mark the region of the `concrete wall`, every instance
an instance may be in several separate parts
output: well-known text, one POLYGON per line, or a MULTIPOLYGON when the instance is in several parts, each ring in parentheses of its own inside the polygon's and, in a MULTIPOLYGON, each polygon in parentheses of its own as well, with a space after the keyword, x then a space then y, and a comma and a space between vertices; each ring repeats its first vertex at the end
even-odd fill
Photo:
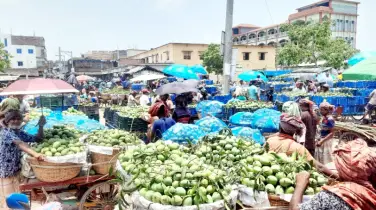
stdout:
POLYGON ((233 47, 237 49, 238 49, 237 58, 237 63, 238 71, 248 70, 263 69, 275 69, 276 48, 272 46, 259 46, 241 45, 237 45, 233 47), (265 60, 261 60, 259 59, 260 53, 265 53, 265 60), (244 60, 243 56, 244 54, 245 53, 249 53, 249 60, 244 60))
POLYGON ((205 51, 207 50, 208 46, 207 44, 173 44, 173 59, 174 63, 179 64, 189 65, 193 65, 202 64, 202 60, 200 59, 200 55, 205 51), (191 52, 191 57, 188 61, 188 59, 184 59, 184 52, 191 52))

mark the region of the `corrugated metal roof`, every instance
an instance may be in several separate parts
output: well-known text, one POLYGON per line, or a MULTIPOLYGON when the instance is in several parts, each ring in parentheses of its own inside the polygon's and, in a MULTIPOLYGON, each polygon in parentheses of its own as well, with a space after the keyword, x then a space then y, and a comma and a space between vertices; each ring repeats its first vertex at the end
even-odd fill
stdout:
POLYGON ((16 80, 21 76, 14 76, 0 75, 0 81, 12 81, 16 80))
POLYGON ((12 35, 11 39, 12 45, 29 45, 41 47, 45 47, 45 41, 43 37, 27 36, 14 36, 12 35))

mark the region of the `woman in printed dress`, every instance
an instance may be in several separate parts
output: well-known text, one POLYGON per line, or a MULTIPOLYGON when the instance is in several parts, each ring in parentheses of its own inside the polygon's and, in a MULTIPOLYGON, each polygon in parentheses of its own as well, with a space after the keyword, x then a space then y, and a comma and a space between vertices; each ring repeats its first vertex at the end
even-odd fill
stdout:
POLYGON ((332 162, 332 139, 334 134, 333 129, 335 125, 335 121, 332 115, 334 108, 335 107, 327 102, 322 102, 319 107, 322 118, 320 135, 320 139, 316 141, 316 146, 315 159, 323 164, 327 164, 331 162, 332 162))
POLYGON ((21 155, 22 151, 40 160, 43 160, 43 156, 41 154, 37 153, 30 148, 27 143, 36 142, 40 142, 43 138, 43 127, 46 122, 44 116, 41 117, 38 124, 39 126, 38 134, 36 136, 32 136, 20 129, 22 124, 23 119, 21 113, 17 110, 9 110, 5 115, 5 117, 2 122, 0 146, 0 209, 8 209, 5 201, 6 197, 10 194, 18 191, 19 183, 18 176, 21 169, 21 163, 20 165, 21 155))
POLYGON ((297 209, 302 210, 376 210, 376 153, 370 148, 364 140, 360 139, 356 139, 345 144, 341 144, 334 152, 334 161, 340 180, 337 184, 330 186, 326 185, 322 187, 322 191, 317 194, 311 199, 303 204, 302 202, 302 198, 307 186, 309 185, 310 173, 305 171, 296 175, 296 187, 293 196, 291 200, 289 209, 293 210, 297 209))

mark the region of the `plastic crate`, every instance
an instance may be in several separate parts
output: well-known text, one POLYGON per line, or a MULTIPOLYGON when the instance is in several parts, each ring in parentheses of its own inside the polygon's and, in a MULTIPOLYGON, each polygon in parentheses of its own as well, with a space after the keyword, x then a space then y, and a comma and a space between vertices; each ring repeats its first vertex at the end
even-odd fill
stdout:
POLYGON ((213 80, 205 80, 205 84, 208 85, 213 85, 214 84, 213 80))
POLYGON ((357 102, 356 97, 350 97, 346 98, 348 99, 348 106, 355 106, 357 102))
POLYGON ((87 115, 89 116, 94 115, 98 115, 99 113, 99 105, 94 105, 96 106, 79 106, 79 110, 83 112, 87 115))
POLYGON ((115 126, 116 126, 120 129, 132 132, 147 132, 148 128, 148 123, 142 119, 140 118, 130 118, 119 115, 119 113, 116 113, 114 117, 115 119, 116 117, 116 122, 114 122, 115 126))
POLYGON ((91 119, 98 121, 99 121, 100 117, 99 114, 96 114, 92 115, 88 115, 88 118, 91 119))

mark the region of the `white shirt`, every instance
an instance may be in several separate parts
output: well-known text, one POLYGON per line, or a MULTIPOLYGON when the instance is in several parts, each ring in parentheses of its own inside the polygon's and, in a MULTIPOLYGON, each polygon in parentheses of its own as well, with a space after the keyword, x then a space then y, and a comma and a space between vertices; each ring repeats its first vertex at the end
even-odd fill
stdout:
POLYGON ((200 102, 203 96, 202 95, 200 92, 197 92, 196 96, 194 96, 193 100, 197 102, 200 102))
POLYGON ((149 97, 147 96, 148 95, 142 94, 140 98, 140 105, 143 106, 148 106, 148 105, 150 101, 149 102, 149 97))
POLYGON ((136 98, 132 95, 129 95, 128 97, 128 101, 127 106, 136 106, 137 105, 135 99, 136 98))
POLYGON ((20 104, 20 110, 21 114, 24 114, 29 112, 30 110, 30 105, 27 100, 24 99, 20 104))

